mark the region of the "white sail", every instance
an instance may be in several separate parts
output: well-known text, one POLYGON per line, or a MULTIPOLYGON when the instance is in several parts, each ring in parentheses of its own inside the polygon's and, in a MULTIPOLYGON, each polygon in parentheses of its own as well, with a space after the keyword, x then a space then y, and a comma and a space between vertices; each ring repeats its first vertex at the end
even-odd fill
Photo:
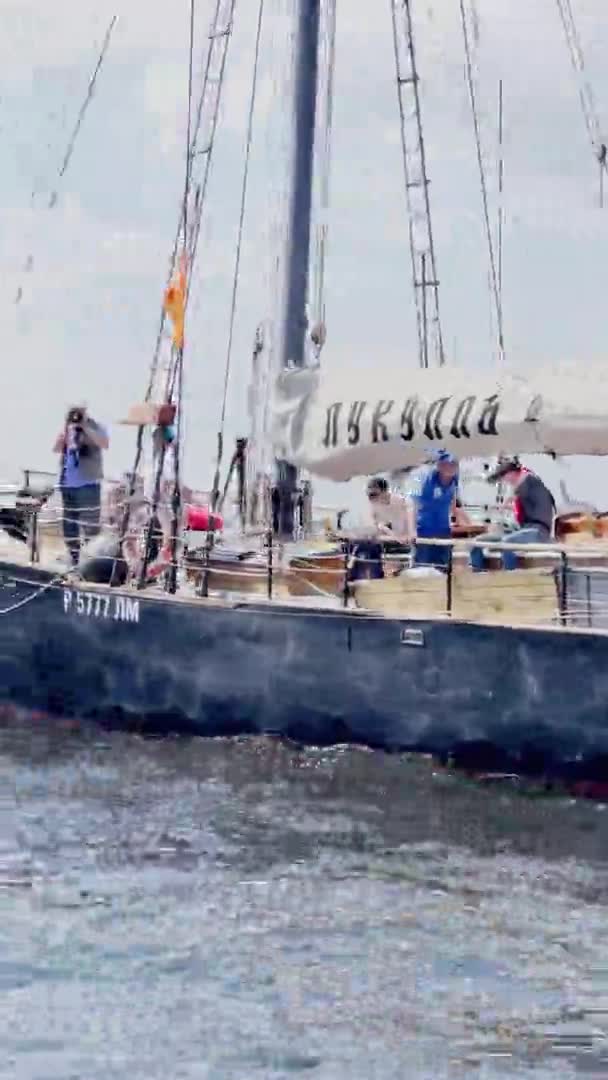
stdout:
POLYGON ((316 475, 339 481, 419 463, 433 447, 444 447, 459 456, 487 458, 502 453, 551 453, 558 455, 608 455, 608 366, 559 368, 523 374, 512 371, 493 371, 447 367, 420 371, 388 373, 370 365, 370 371, 331 373, 318 368, 281 373, 275 382, 273 405, 273 436, 276 454, 316 475))

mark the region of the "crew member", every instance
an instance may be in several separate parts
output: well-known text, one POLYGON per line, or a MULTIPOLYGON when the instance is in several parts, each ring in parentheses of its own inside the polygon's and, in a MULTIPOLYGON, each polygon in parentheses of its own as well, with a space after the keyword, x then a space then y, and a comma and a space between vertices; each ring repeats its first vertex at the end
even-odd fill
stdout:
POLYGON ((362 541, 355 545, 349 579, 356 580, 363 578, 379 579, 384 577, 382 565, 383 544, 379 540, 386 541, 393 541, 393 549, 399 549, 408 542, 407 531, 407 502, 403 496, 395 492, 391 492, 387 480, 383 477, 374 477, 368 482, 367 491, 368 504, 371 521, 377 536, 378 541, 362 541))
POLYGON ((448 546, 439 546, 425 541, 450 538, 452 519, 461 524, 469 523, 468 516, 461 506, 458 497, 459 467, 457 458, 445 449, 434 451, 430 463, 418 470, 410 477, 407 501, 408 510, 406 532, 411 541, 416 541, 414 565, 431 565, 441 569, 447 567, 452 549, 448 546))
MULTIPOLYGON (((517 527, 509 531, 484 534, 477 538, 480 544, 493 541, 516 545, 550 542, 553 534, 555 511, 555 501, 549 489, 536 474, 522 465, 517 457, 502 456, 498 460, 497 466, 487 477, 488 483, 502 481, 513 490, 511 507, 517 527)), ((474 570, 479 571, 485 568, 485 559, 482 546, 472 548, 471 555, 471 565, 474 570)), ((517 565, 517 552, 501 551, 503 569, 509 570, 515 569, 517 565)))
POLYGON ((84 405, 71 406, 67 413, 63 429, 59 434, 53 447, 54 451, 61 455, 59 483, 63 504, 63 535, 72 565, 77 565, 80 555, 81 542, 98 534, 100 526, 101 504, 101 483, 103 476, 103 452, 110 445, 106 429, 89 415, 84 405))
POLYGON ((382 477, 374 477, 368 482, 367 493, 370 515, 380 537, 399 542, 407 541, 407 502, 403 495, 389 489, 388 481, 382 477))

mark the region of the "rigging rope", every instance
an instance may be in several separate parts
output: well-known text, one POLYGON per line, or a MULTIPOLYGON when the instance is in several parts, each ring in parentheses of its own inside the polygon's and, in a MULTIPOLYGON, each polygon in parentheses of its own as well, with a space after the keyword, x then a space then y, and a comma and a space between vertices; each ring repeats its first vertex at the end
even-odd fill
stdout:
POLYGON ((320 96, 324 106, 323 141, 319 151, 320 163, 319 171, 320 175, 320 221, 317 229, 316 252, 316 286, 314 296, 313 327, 312 339, 316 357, 318 359, 325 341, 325 269, 327 249, 328 227, 326 216, 329 208, 334 90, 334 81, 336 46, 336 0, 327 0, 325 19, 326 27, 324 38, 326 43, 325 76, 325 87, 320 96))
POLYGON ((498 291, 502 311, 503 297, 503 237, 504 215, 504 162, 503 139, 504 130, 503 123, 503 82, 500 78, 498 92, 498 223, 497 234, 498 256, 498 270, 497 275, 498 291))
POLYGON ((607 169, 607 148, 601 137, 601 130, 593 90, 589 80, 586 76, 586 65, 581 41, 570 0, 556 0, 559 17, 561 21, 573 71, 578 83, 578 95, 584 122, 589 138, 593 154, 598 162, 600 171, 600 205, 603 206, 603 174, 607 169))
POLYGON ((498 334, 499 359, 504 360, 504 344, 502 306, 498 283, 496 264, 489 213, 487 188, 482 153, 480 128, 477 107, 473 75, 472 61, 467 22, 464 5, 464 0, 459 0, 465 55, 466 76, 473 121, 477 158, 479 171, 483 210, 490 266, 491 284, 496 313, 498 334))
POLYGON ((470 0, 470 7, 471 21, 473 36, 473 40, 476 48, 479 47, 481 34, 480 25, 480 19, 475 0, 470 0))
MULTIPOLYGON (((95 86, 109 48, 111 38, 118 16, 114 15, 111 20, 106 31, 100 52, 93 72, 89 80, 85 96, 78 113, 75 124, 69 139, 57 176, 58 180, 62 179, 66 173, 69 166, 84 119, 94 94, 95 86)), ((57 185, 50 194, 48 209, 54 209, 58 200, 57 185)), ((29 253, 23 270, 28 271, 33 266, 33 256, 29 253)), ((21 285, 17 291, 15 303, 19 303, 23 295, 23 289, 21 285)))
MULTIPOLYGON (((174 442, 172 443, 174 472, 173 479, 171 541, 171 560, 167 584, 170 592, 175 594, 177 587, 177 561, 178 539, 182 501, 181 484, 181 441, 183 425, 183 384, 184 346, 183 339, 181 344, 173 350, 173 384, 167 396, 167 401, 173 401, 175 394, 177 406, 174 442)), ((194 46, 195 32, 195 0, 191 0, 190 7, 187 123, 186 138, 186 161, 183 206, 183 255, 185 260, 188 234, 188 204, 191 176, 191 144, 194 46)), ((152 536, 155 507, 153 507, 148 533, 152 536)), ((187 282, 190 269, 185 261, 183 271, 187 282)), ((162 476, 162 467, 159 461, 159 471, 162 476)))
POLYGON ((584 121, 593 149, 595 150, 599 141, 599 123, 596 110, 593 92, 589 82, 585 77, 585 61, 580 38, 576 25, 572 8, 569 0, 556 0, 558 11, 569 51, 571 63, 575 74, 580 81, 579 90, 580 103, 584 121))
MULTIPOLYGON (((188 142, 189 171, 190 189, 193 182, 193 162, 198 153, 205 154, 205 165, 203 178, 197 189, 196 209, 199 226, 210 168, 211 152, 216 126, 224 74, 228 42, 231 35, 233 17, 236 0, 217 0, 208 35, 208 45, 202 82, 194 123, 191 124, 192 109, 191 100, 192 95, 193 39, 193 10, 191 10, 190 26, 191 34, 188 83, 190 92, 188 109, 190 130, 188 142), (201 152, 197 149, 203 117, 204 107, 211 78, 211 70, 216 41, 220 41, 223 51, 219 75, 217 79, 217 91, 209 143, 201 152), (222 14, 224 16, 222 29, 218 28, 222 14)), ((166 317, 166 309, 163 301, 144 402, 150 402, 155 388, 166 317)), ((190 192, 186 192, 185 198, 181 205, 175 237, 170 258, 165 290, 169 288, 175 272, 181 236, 187 237, 187 222, 185 216, 190 192)), ((128 497, 122 525, 121 537, 125 536, 129 521, 130 503, 135 491, 137 476, 143 452, 144 426, 138 426, 135 456, 129 486, 128 497)), ((190 283, 195 252, 188 250, 190 283)), ((172 379, 172 365, 169 366, 165 395, 166 399, 172 379)), ((164 447, 159 458, 164 463, 164 447)), ((158 502, 158 493, 155 486, 155 498, 158 502)), ((187 306, 189 291, 186 297, 187 306)))
POLYGON ((0 610, 0 616, 6 615, 18 610, 58 585, 69 583, 69 570, 55 576, 47 582, 46 582, 24 598, 0 610))
POLYGON ((189 46, 188 80, 187 128, 186 135, 186 162, 182 217, 183 221, 184 249, 187 239, 188 209, 188 202, 191 174, 192 151, 191 144, 192 115, 193 79, 193 67, 195 24, 195 1, 191 0, 190 7, 189 46))
POLYGON ((432 310, 431 319, 434 326, 436 353, 439 366, 443 366, 445 359, 439 300, 439 287, 429 192, 429 181, 426 162, 426 146, 423 129, 422 109, 411 6, 410 0, 391 0, 396 83, 400 123, 400 133, 405 183, 404 187, 408 221, 408 234, 420 364, 422 368, 428 368, 428 337, 427 294, 430 290, 432 310), (430 268, 430 280, 426 274, 430 268))
MULTIPOLYGON (((81 107, 58 174, 61 179, 67 170, 84 117, 94 93, 95 85, 109 46, 112 33, 119 16, 113 15, 105 35, 101 50, 93 73, 90 79, 84 101, 81 107)), ((52 193, 50 205, 54 205, 53 197, 56 201, 56 192, 52 193)))
POLYGON ((253 129, 258 80, 260 52, 264 9, 264 0, 260 0, 259 4, 255 44, 253 72, 248 114, 245 155, 234 269, 231 299, 229 329, 226 356, 221 410, 218 434, 218 445, 215 474, 212 492, 212 509, 215 511, 219 494, 219 483, 223 454, 223 444, 234 335, 244 227, 248 186, 250 160, 253 137, 253 129))
MULTIPOLYGON (((173 443, 174 477, 172 503, 171 563, 169 581, 169 590, 175 593, 177 581, 177 551, 179 514, 181 505, 180 462, 182 420, 183 362, 183 333, 182 343, 173 346, 167 386, 166 400, 172 402, 177 385, 177 404, 175 437, 173 443)), ((193 62, 195 29, 195 0, 190 0, 190 14, 186 148, 185 180, 182 210, 180 218, 180 229, 183 228, 183 249, 187 244, 187 208, 190 186, 192 155, 192 133, 193 62)), ((144 584, 151 555, 155 521, 159 500, 166 453, 166 441, 163 440, 157 464, 150 516, 146 531, 144 556, 140 572, 139 585, 144 584)), ((133 470, 130 487, 135 487, 143 439, 143 427, 139 427, 136 456, 136 465, 133 470)), ((128 522, 131 498, 128 498, 121 537, 125 535, 128 522)), ((183 272, 188 273, 189 268, 187 263, 183 272)), ((179 230, 176 254, 179 244, 179 230)))
MULTIPOLYGON (((197 149, 203 117, 203 111, 208 89, 211 79, 211 66, 213 58, 215 42, 222 38, 230 38, 234 9, 236 0, 229 0, 226 24, 223 29, 217 30, 223 10, 223 0, 216 0, 214 12, 208 36, 208 45, 202 82, 202 88, 199 98, 190 143, 190 177, 192 181, 192 164, 196 156, 204 153, 206 158, 203 178, 197 189, 195 208, 196 213, 195 220, 200 232, 200 220, 202 213, 210 169, 212 147, 217 125, 217 108, 216 108, 208 146, 202 150, 197 149)), ((164 305, 162 305, 159 323, 145 398, 149 402, 153 392, 157 374, 166 316, 164 305)), ((184 209, 182 205, 170 258, 165 288, 168 288, 175 272, 180 241, 183 229, 183 215, 184 209)), ((223 59, 217 79, 218 89, 218 105, 223 81, 227 51, 223 55, 223 59)), ((196 248, 188 247, 188 262, 192 272, 196 248)), ((195 239, 198 241, 198 230, 195 239)))
MULTIPOLYGON (((206 155, 206 165, 202 183, 197 187, 195 201, 195 211, 190 242, 187 253, 189 266, 193 268, 197 252, 202 220, 202 215, 210 172, 211 158, 211 152, 219 119, 219 100, 220 90, 213 116, 208 146, 199 152, 206 155)), ((218 88, 221 88, 223 84, 228 52, 227 48, 223 50, 219 73, 217 77, 218 88)), ((228 39, 231 35, 235 4, 236 0, 231 0, 229 22, 224 30, 219 35, 228 39)), ((186 299, 186 306, 190 296, 190 278, 188 284, 186 299)), ((204 96, 201 100, 201 112, 204 101, 204 96)))

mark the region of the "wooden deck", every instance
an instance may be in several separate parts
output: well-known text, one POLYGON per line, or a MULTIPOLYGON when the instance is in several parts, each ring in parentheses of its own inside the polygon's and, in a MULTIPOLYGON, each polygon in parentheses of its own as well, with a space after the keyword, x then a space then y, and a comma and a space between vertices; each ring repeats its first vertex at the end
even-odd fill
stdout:
MULTIPOLYGON (((604 540, 577 537, 575 541, 560 545, 532 546, 522 554, 519 570, 491 569, 482 573, 473 573, 468 567, 468 552, 461 547, 455 551, 450 594, 445 574, 426 576, 418 572, 404 572, 396 576, 390 573, 404 560, 386 561, 387 576, 381 581, 361 581, 352 585, 354 609, 378 616, 406 618, 434 618, 445 616, 467 621, 498 624, 550 626, 560 623, 558 579, 564 552, 571 569, 601 570, 608 567, 608 543, 604 540)), ((312 606, 342 607, 344 592, 344 555, 322 545, 308 554, 301 544, 294 546, 294 554, 287 546, 273 570, 272 602, 289 603, 308 609, 312 606)), ((212 566, 209 581, 210 599, 266 601, 268 592, 268 578, 265 559, 261 554, 248 565, 212 566)), ((41 530, 39 567, 59 573, 68 572, 63 543, 57 527, 41 530)), ((0 558, 25 568, 32 565, 28 546, 0 532, 0 558)), ((195 600, 201 568, 186 567, 182 587, 177 598, 191 602, 195 600)), ((145 595, 165 595, 161 585, 150 585, 145 595)), ((496 550, 494 565, 498 565, 500 553, 496 550)))
POLYGON ((356 604, 361 608, 377 611, 395 617, 429 617, 449 614, 454 618, 476 622, 545 624, 555 622, 559 616, 557 588, 553 571, 524 570, 483 572, 475 573, 468 570, 454 573, 451 580, 451 598, 446 575, 421 576, 416 571, 377 581, 360 581, 353 586, 356 604))

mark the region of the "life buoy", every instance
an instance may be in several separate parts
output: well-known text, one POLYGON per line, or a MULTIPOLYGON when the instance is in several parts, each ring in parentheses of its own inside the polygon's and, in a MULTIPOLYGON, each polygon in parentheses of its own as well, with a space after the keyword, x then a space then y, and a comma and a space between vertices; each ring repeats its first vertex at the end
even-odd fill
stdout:
POLYGON ((221 531, 223 527, 223 517, 216 513, 210 512, 208 508, 203 506, 189 505, 186 511, 186 527, 191 530, 204 532, 211 531, 221 531))

